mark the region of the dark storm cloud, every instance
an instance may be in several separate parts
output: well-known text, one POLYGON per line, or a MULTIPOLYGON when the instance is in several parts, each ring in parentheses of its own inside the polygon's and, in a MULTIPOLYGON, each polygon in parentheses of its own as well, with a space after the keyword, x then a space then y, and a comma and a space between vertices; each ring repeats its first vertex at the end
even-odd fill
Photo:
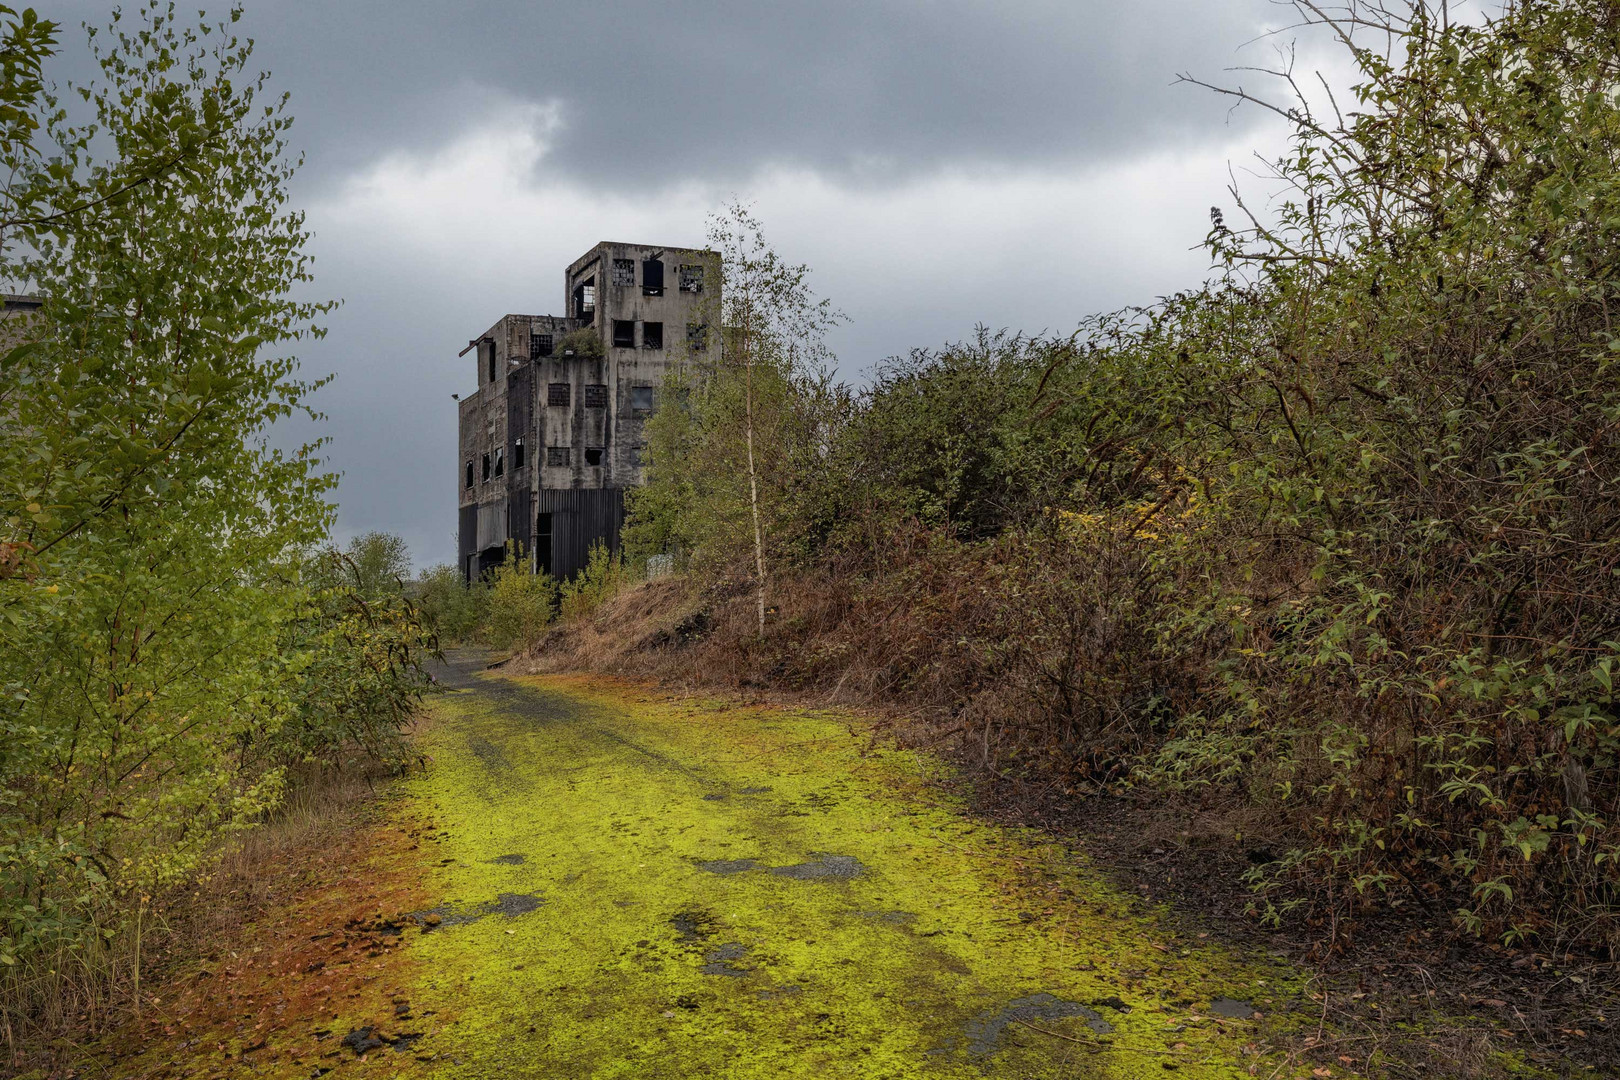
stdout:
MULTIPOLYGON (((305 373, 338 376, 314 401, 330 418, 322 426, 282 425, 277 442, 328 435, 329 464, 340 472, 338 537, 378 528, 403 535, 420 564, 455 558, 456 394, 475 388, 472 360, 456 360, 459 348, 506 312, 561 310, 561 268, 606 235, 674 244, 702 243, 705 214, 730 192, 755 200, 783 254, 816 266, 815 284, 854 319, 834 339, 844 375, 855 379, 883 355, 970 334, 975 323, 1062 332, 1083 315, 1193 284, 1207 267, 1196 245, 1225 186, 1225 149, 1251 137, 1210 93, 1172 84, 1178 70, 1210 78, 1231 64, 1265 62, 1268 49, 1240 47, 1289 13, 1266 0, 844 0, 594 3, 248 0, 242 32, 257 40, 255 59, 293 99, 293 146, 308 156, 294 193, 310 213, 318 297, 344 297, 324 339, 307 343, 305 373), (501 127, 556 116, 544 154, 501 127)), ((111 4, 44 0, 40 13, 69 24, 53 75, 83 78, 88 68, 79 21, 105 24, 111 4)))
MULTIPOLYGON (((299 141, 310 153, 309 182, 339 177, 391 150, 439 145, 496 100, 559 104, 563 125, 544 167, 626 190, 694 180, 727 182, 766 164, 805 167, 844 180, 899 179, 945 164, 1064 164, 1129 154, 1169 142, 1204 141, 1227 134, 1224 105, 1209 95, 1170 84, 1179 70, 1211 75, 1237 60, 1239 46, 1267 21, 1284 21, 1289 13, 1268 0, 866 0, 572 3, 483 0, 451 4, 403 0, 250 0, 244 26, 259 44, 257 56, 295 96, 299 141)), ((54 8, 72 21, 101 18, 106 9, 76 2, 54 8)))

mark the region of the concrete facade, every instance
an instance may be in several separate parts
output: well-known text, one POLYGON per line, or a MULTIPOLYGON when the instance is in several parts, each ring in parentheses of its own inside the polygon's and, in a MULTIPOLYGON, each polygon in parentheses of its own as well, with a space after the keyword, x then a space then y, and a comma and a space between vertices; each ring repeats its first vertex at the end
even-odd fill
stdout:
POLYGON ((475 364, 478 390, 459 401, 458 519, 460 566, 471 581, 503 560, 508 541, 538 568, 563 578, 582 568, 593 542, 617 549, 626 489, 644 482, 642 429, 670 365, 689 359, 719 362, 720 269, 718 255, 706 250, 601 242, 567 268, 564 275, 565 316, 507 314, 462 350, 475 364))

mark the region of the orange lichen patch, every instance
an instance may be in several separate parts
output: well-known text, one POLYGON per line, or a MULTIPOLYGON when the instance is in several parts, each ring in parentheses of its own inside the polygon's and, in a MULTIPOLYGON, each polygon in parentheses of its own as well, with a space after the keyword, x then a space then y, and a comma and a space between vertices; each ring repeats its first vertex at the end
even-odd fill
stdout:
MULTIPOLYGON (((202 954, 175 949, 162 977, 144 995, 143 1015, 101 1042, 80 1075, 152 1078, 202 1076, 308 1077, 365 1054, 404 1068, 419 1068, 410 1049, 415 1039, 442 1026, 445 1015, 416 1012, 405 991, 418 975, 409 944, 437 920, 411 915, 432 905, 423 868, 434 859, 435 830, 425 816, 398 803, 320 849, 289 852, 273 872, 290 895, 253 913, 253 919, 225 937, 199 935, 202 954), (359 1029, 371 1029, 368 1037, 343 1041, 359 1029)), ((209 903, 206 888, 194 903, 209 903)))

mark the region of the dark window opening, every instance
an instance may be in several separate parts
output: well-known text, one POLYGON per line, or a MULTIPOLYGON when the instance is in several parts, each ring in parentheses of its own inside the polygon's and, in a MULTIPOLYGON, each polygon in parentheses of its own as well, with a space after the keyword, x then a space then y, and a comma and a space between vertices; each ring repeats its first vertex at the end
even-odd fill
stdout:
POLYGON ((513 469, 518 470, 524 468, 526 462, 524 441, 521 437, 516 439, 513 445, 513 469))
POLYGON ((614 347, 633 348, 635 343, 635 325, 633 320, 613 320, 612 331, 612 343, 614 347))
POLYGON ((608 404, 608 387, 604 384, 586 384, 584 388, 584 405, 588 408, 605 408, 608 404))
POLYGON ((553 536, 552 513, 541 513, 537 515, 534 549, 538 568, 541 572, 550 573, 552 569, 553 555, 553 536))
POLYGON ((585 462, 587 466, 600 466, 603 455, 603 448, 587 448, 585 451, 585 462))
POLYGON ((612 264, 612 285, 617 286, 635 286, 635 263, 633 259, 613 259, 612 264))
POLYGON ((704 278, 704 267, 700 265, 682 265, 680 269, 680 279, 679 288, 682 293, 697 294, 703 292, 704 278))
POLYGON ((554 347, 553 335, 545 333, 531 333, 530 340, 530 360, 552 356, 554 347))
POLYGON ((687 323, 687 341, 689 349, 696 352, 706 351, 708 344, 708 325, 699 323, 687 323))
POLYGON ((548 406, 559 407, 568 407, 571 401, 570 384, 554 382, 548 384, 547 399, 548 406))
POLYGON ((504 476, 505 470, 505 462, 504 447, 495 448, 494 455, 494 476, 499 477, 504 476))
POLYGON ((647 349, 663 349, 663 322, 643 322, 643 347, 647 349))
POLYGON ((482 455, 482 480, 487 483, 491 477, 491 459, 489 454, 486 453, 482 455))
POLYGON ((647 460, 647 449, 645 445, 637 445, 632 447, 631 452, 631 462, 634 467, 644 467, 647 460))
POLYGON ((547 454, 546 465, 552 467, 567 467, 570 462, 570 451, 568 447, 561 447, 553 446, 547 448, 547 454))
POLYGON ((494 382, 497 376, 496 361, 496 353, 494 343, 492 342, 487 344, 487 368, 488 382, 494 382))
POLYGON ((573 291, 573 297, 574 315, 586 325, 590 325, 594 320, 596 302, 595 295, 595 280, 593 276, 577 284, 573 291))
POLYGON ((630 399, 632 410, 639 412, 651 412, 654 407, 654 388, 650 386, 633 386, 630 391, 630 399))
POLYGON ((465 476, 465 487, 469 489, 473 488, 475 480, 474 467, 473 461, 469 459, 466 463, 465 476))
POLYGON ((664 266, 660 259, 649 259, 642 262, 642 270, 643 294, 647 296, 661 296, 664 292, 664 266))

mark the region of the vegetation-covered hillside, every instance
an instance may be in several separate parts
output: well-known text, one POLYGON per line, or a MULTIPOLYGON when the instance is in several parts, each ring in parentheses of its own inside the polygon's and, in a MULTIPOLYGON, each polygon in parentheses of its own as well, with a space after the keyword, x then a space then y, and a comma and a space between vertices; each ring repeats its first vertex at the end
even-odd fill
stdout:
MULTIPOLYGON (((1051 774, 1076 787, 1132 783, 1249 805, 1281 839, 1253 875, 1274 913, 1302 904, 1338 935, 1363 911, 1413 905, 1487 935, 1619 947, 1620 776, 1613 676, 1620 645, 1620 334, 1615 283, 1620 194, 1620 13, 1602 0, 1521 0, 1487 22, 1451 22, 1437 3, 1396 16, 1362 4, 1342 18, 1301 3, 1306 19, 1341 41, 1360 75, 1349 99, 1318 91, 1275 106, 1295 135, 1274 176, 1281 196, 1253 214, 1242 200, 1214 212, 1207 243, 1219 272, 1208 285, 1150 307, 1092 319, 1067 340, 997 334, 887 362, 866 392, 851 396, 827 379, 818 342, 829 313, 808 295, 802 271, 768 258, 746 213, 719 220, 714 242, 728 253, 726 325, 736 327, 720 368, 693 372, 656 417, 649 487, 635 499, 632 539, 644 551, 678 552, 713 600, 737 589, 768 613, 760 631, 738 615, 732 675, 922 706, 988 766, 1051 774)), ((712 603, 664 644, 699 638, 725 605, 712 603)))

